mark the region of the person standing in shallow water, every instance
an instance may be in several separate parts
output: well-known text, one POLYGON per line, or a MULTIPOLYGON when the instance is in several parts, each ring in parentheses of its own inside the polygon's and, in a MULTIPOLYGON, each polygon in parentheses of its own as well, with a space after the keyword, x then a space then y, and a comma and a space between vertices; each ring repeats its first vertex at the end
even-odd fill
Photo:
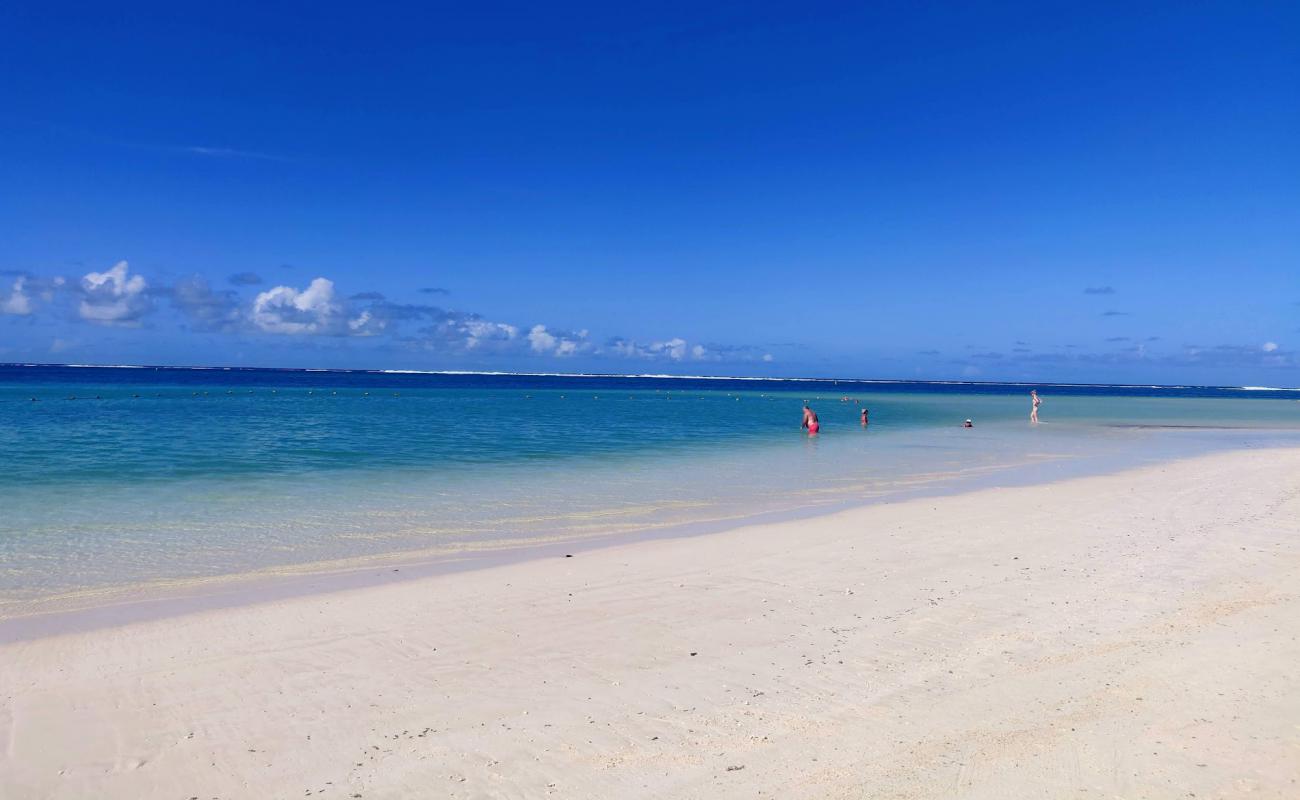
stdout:
POLYGON ((1030 391, 1031 397, 1031 402, 1030 423, 1039 423, 1038 415, 1038 411, 1042 401, 1035 390, 1030 391))
POLYGON ((866 408, 862 408, 860 416, 861 424, 863 427, 867 427, 869 424, 869 410, 866 408))
POLYGON ((819 431, 819 421, 816 413, 812 410, 808 404, 805 404, 803 410, 803 420, 800 427, 807 430, 811 434, 817 434, 819 431))

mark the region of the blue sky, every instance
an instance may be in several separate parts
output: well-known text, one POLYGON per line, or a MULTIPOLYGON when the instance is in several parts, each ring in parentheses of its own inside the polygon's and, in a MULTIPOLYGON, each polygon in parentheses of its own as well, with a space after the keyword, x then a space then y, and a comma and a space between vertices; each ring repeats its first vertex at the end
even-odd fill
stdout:
POLYGON ((619 4, 71 4, 16 2, 0 15, 0 231, 0 361, 845 376, 849 377, 1300 385, 1300 7, 1290 3, 662 3, 622 9, 619 4))

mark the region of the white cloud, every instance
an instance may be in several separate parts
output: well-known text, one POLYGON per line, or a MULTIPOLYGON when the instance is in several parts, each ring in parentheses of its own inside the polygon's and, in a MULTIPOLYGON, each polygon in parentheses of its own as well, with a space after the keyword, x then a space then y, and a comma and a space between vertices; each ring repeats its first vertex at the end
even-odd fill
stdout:
POLYGON ((466 350, 481 353, 493 353, 511 351, 519 334, 518 328, 513 325, 485 320, 472 313, 460 312, 449 312, 430 307, 421 310, 418 316, 431 318, 432 324, 419 330, 416 336, 400 339, 411 345, 425 350, 438 351, 466 350))
POLYGON ((644 344, 633 342, 621 342, 615 346, 616 351, 624 355, 646 358, 666 358, 676 361, 682 361, 687 355, 687 342, 679 336, 665 341, 660 341, 644 344))
POLYGON ((1270 341, 1266 342, 1262 345, 1262 351, 1269 353, 1277 351, 1279 349, 1279 345, 1275 342, 1270 341))
POLYGON ((554 348, 557 341, 555 336, 548 333, 544 325, 538 324, 531 329, 527 337, 531 347, 534 352, 541 353, 549 352, 554 348))
MULTIPOLYGON (((675 361, 683 361, 690 352, 686 340, 676 337, 665 341, 644 343, 618 338, 611 340, 607 345, 614 353, 627 357, 635 357, 649 359, 666 358, 675 361)), ((706 351, 698 347, 702 353, 706 351)))
POLYGON ((518 335, 518 329, 512 325, 476 319, 464 321, 462 327, 466 334, 465 347, 469 349, 474 349, 485 343, 494 342, 513 341, 518 335))
MULTIPOLYGON (((142 275, 132 274, 126 261, 120 261, 104 272, 90 272, 79 279, 19 274, 7 293, 0 288, 0 314, 30 315, 61 297, 78 301, 79 318, 96 324, 134 326, 164 298, 183 318, 183 329, 235 333, 252 330, 285 335, 356 337, 387 337, 409 347, 452 353, 471 351, 477 355, 530 353, 536 356, 560 358, 583 355, 680 362, 773 361, 773 356, 756 347, 708 343, 690 343, 680 336, 646 343, 617 337, 598 347, 590 340, 588 330, 553 329, 541 324, 521 329, 511 324, 487 320, 472 312, 447 310, 437 306, 389 302, 378 292, 358 292, 346 298, 336 295, 334 282, 318 276, 304 288, 281 285, 255 294, 251 304, 238 289, 212 287, 205 278, 197 275, 162 286, 151 286, 142 275)), ((240 273, 233 282, 240 286, 253 283, 252 273, 240 273)))
POLYGON ((15 315, 27 315, 33 312, 30 297, 24 292, 24 287, 27 280, 26 276, 20 276, 14 281, 11 294, 0 303, 0 313, 15 315))
POLYGON ((544 325, 538 324, 531 329, 527 335, 527 339, 533 352, 541 354, 551 354, 558 357, 570 356, 590 349, 591 344, 587 341, 588 331, 584 330, 576 332, 560 331, 550 332, 544 325))
POLYGON ((334 287, 330 280, 318 277, 312 281, 306 289, 300 291, 289 286, 279 286, 258 294, 253 304, 252 319, 257 326, 267 332, 283 334, 315 334, 331 332, 337 326, 341 308, 334 300, 334 287))
POLYGON ((356 317, 347 322, 348 328, 352 335, 366 337, 379 335, 387 328, 387 320, 381 319, 374 316, 370 309, 365 309, 356 317))
POLYGON ((555 356, 567 356, 572 355, 579 351, 580 343, 572 340, 562 339, 555 349, 555 356))
POLYGON ((99 324, 114 325, 132 325, 153 307, 146 292, 147 284, 144 278, 138 275, 128 277, 129 268, 126 261, 120 261, 110 269, 101 273, 91 272, 82 277, 80 284, 83 297, 79 305, 79 314, 82 319, 99 324))

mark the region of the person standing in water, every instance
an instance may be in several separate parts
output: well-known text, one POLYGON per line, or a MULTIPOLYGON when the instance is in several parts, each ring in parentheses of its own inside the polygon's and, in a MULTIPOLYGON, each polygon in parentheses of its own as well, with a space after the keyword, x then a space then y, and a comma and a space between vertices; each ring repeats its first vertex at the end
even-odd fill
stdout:
POLYGON ((1038 411, 1042 401, 1035 390, 1031 390, 1031 403, 1030 422, 1035 424, 1039 422, 1038 415, 1038 411))
POLYGON ((819 421, 816 413, 805 403, 803 410, 803 420, 801 426, 802 429, 807 429, 810 435, 819 433, 819 421))
POLYGON ((869 410, 864 407, 861 411, 860 417, 861 419, 861 425, 866 428, 869 424, 869 410))

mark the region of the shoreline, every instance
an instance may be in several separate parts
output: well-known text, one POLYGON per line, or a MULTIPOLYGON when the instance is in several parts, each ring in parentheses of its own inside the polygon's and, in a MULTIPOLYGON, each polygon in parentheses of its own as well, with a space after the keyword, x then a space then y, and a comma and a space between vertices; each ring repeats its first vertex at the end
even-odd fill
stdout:
POLYGON ((1105 475, 867 506, 804 520, 752 525, 707 536, 639 542, 424 579, 278 600, 0 646, 0 794, 37 797, 447 796, 670 797, 1005 797, 1010 796, 1291 797, 1300 783, 1300 700, 1294 670, 1300 650, 1300 447, 1213 454, 1105 475))
MULTIPOLYGON (((924 498, 945 497, 992 489, 1045 485, 1062 481, 1120 473, 1207 455, 1163 455, 1150 462, 1122 461, 1116 456, 1028 458, 1023 461, 952 473, 877 497, 843 497, 823 503, 749 514, 582 535, 490 541, 473 546, 405 550, 322 562, 303 562, 254 571, 105 587, 28 601, 48 608, 0 616, 0 645, 307 596, 363 589, 645 542, 709 536, 757 525, 806 521, 854 510, 924 498), (1046 469, 1025 474, 1025 467, 1046 469)), ((1240 443, 1224 449, 1209 450, 1209 455, 1293 447, 1289 444, 1240 443)))
POLYGON ((52 609, 0 617, 0 645, 62 635, 305 596, 326 594, 461 573, 639 543, 714 535, 754 525, 802 521, 869 506, 899 502, 917 497, 943 496, 980 490, 935 484, 881 498, 853 499, 745 515, 594 534, 488 542, 482 546, 393 552, 329 562, 309 562, 259 571, 217 575, 209 577, 117 586, 39 600, 56 606, 52 609), (104 602, 58 607, 66 601, 84 597, 101 597, 104 602))

